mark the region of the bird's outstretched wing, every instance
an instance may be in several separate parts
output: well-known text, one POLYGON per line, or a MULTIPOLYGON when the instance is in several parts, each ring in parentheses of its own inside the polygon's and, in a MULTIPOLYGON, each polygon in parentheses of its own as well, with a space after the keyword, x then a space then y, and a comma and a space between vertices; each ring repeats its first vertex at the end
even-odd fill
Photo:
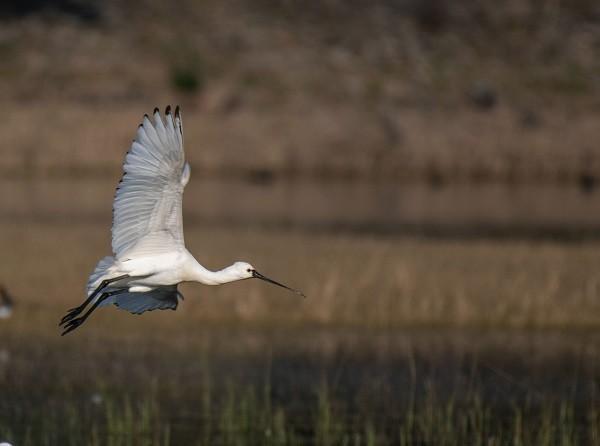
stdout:
POLYGON ((112 296, 102 302, 101 306, 105 306, 113 304, 119 308, 134 314, 141 314, 145 312, 159 309, 161 310, 170 309, 175 310, 178 305, 178 300, 184 297, 178 292, 176 284, 172 286, 162 286, 147 292, 127 292, 112 296))
POLYGON ((117 259, 126 258, 128 253, 135 251, 138 256, 145 252, 158 253, 172 250, 184 244, 182 221, 182 198, 183 190, 189 179, 190 169, 185 160, 183 145, 183 132, 181 115, 178 107, 173 115, 167 106, 164 122, 158 109, 153 110, 153 123, 146 114, 138 129, 137 134, 127 155, 123 167, 124 173, 116 192, 113 208, 112 243, 113 251, 117 259))

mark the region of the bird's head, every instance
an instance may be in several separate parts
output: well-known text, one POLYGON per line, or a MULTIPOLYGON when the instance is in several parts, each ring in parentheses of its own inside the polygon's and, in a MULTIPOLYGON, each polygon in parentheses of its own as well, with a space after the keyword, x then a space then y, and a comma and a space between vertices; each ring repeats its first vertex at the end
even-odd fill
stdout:
POLYGON ((239 261, 236 262, 230 267, 239 280, 254 278, 260 279, 269 283, 282 287, 302 296, 306 297, 303 293, 299 291, 289 287, 281 283, 267 277, 258 272, 252 265, 246 262, 239 261))
POLYGON ((230 267, 232 271, 240 280, 252 278, 252 274, 255 269, 251 264, 241 261, 236 262, 230 267))

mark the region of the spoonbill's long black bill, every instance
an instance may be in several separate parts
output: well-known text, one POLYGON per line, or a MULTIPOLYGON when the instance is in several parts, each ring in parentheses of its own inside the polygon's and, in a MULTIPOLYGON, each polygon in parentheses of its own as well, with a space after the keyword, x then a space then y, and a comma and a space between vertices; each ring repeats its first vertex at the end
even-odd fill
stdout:
POLYGON ((261 274, 255 270, 253 270, 251 275, 255 278, 258 278, 262 280, 281 287, 291 291, 303 297, 306 297, 303 293, 298 290, 289 287, 283 284, 269 278, 261 274))

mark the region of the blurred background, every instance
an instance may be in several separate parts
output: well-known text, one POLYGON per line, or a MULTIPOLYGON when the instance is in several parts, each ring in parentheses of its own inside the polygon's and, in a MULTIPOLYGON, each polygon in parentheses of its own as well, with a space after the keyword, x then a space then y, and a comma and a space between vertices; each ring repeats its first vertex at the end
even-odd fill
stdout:
POLYGON ((97 445, 440 445, 600 445, 600 188, 600 4, 594 1, 334 0, 303 2, 292 0, 180 0, 172 1, 25 0, 0 3, 0 284, 4 286, 0 324, 0 438, 16 445, 90 444, 97 445), (168 104, 182 106, 187 156, 193 174, 184 196, 185 244, 201 263, 213 270, 246 259, 267 275, 306 292, 307 300, 252 281, 215 288, 187 284, 180 288, 186 299, 175 312, 155 312, 138 317, 110 308, 96 313, 81 329, 62 339, 56 325, 66 310, 83 301, 86 280, 99 258, 110 254, 111 205, 124 157, 143 114, 168 104))

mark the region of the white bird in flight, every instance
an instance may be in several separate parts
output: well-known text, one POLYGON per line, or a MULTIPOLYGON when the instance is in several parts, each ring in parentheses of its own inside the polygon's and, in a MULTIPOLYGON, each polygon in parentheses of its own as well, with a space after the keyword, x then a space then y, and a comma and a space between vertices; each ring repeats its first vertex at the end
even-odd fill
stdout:
POLYGON ((218 285, 245 279, 257 278, 287 289, 303 296, 301 292, 260 274, 250 263, 238 261, 220 271, 211 271, 202 266, 185 248, 182 221, 182 197, 184 188, 190 177, 190 167, 184 157, 182 119, 178 106, 173 116, 170 106, 166 108, 164 122, 157 107, 153 114, 153 122, 145 115, 130 149, 126 156, 123 168, 124 173, 117 189, 113 205, 112 248, 114 255, 106 257, 99 261, 87 284, 87 299, 80 305, 68 311, 58 324, 64 327, 63 336, 81 325, 97 307, 111 304, 135 314, 158 309, 176 309, 179 298, 184 298, 176 288, 180 282, 198 282, 208 285, 218 285), (81 316, 87 305, 91 305, 87 312, 81 316))

